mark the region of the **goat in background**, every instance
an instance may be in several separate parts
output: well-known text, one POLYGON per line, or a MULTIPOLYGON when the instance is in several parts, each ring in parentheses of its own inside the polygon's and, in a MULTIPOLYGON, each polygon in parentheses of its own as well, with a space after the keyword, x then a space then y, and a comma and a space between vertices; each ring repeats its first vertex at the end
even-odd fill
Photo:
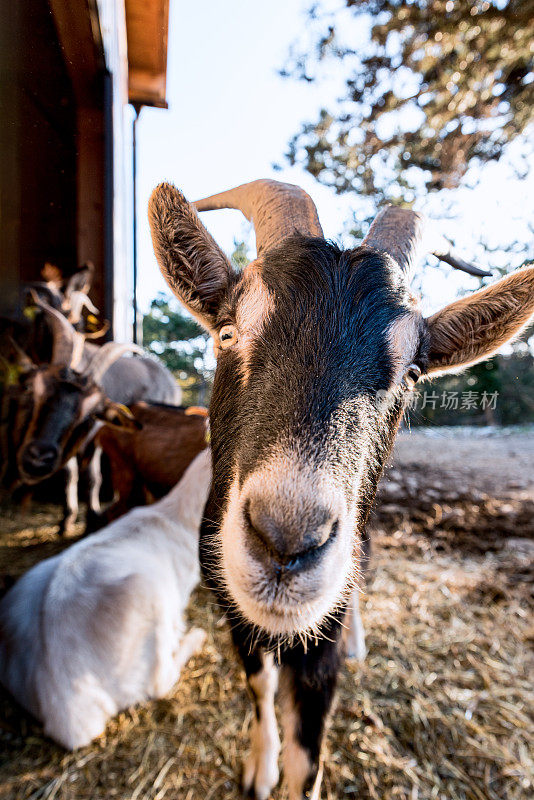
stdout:
MULTIPOLYGON (((85 336, 76 331, 61 312, 44 301, 35 291, 34 300, 52 331, 52 352, 49 364, 35 364, 18 346, 19 381, 6 395, 3 403, 10 408, 5 412, 3 438, 4 461, 7 466, 4 481, 9 488, 38 483, 64 467, 67 475, 64 516, 60 532, 67 532, 72 529, 78 514, 78 455, 91 441, 96 431, 94 424, 98 416, 124 424, 126 418, 122 406, 144 399, 178 404, 181 398, 181 391, 170 372, 154 358, 148 357, 138 345, 109 342, 99 347, 86 341, 85 336), (128 352, 138 354, 136 358, 127 357, 128 352)), ((90 482, 89 505, 91 513, 100 513, 100 490, 101 482, 100 451, 97 447, 89 463, 90 482)))
POLYGON ((176 485, 195 456, 205 448, 208 428, 207 410, 199 407, 182 408, 170 405, 139 402, 128 407, 137 425, 117 425, 113 417, 110 422, 104 418, 103 426, 95 436, 95 445, 101 449, 109 462, 114 499, 100 515, 88 513, 88 533, 119 517, 135 506, 161 498, 176 485))
POLYGON ((94 265, 89 260, 66 279, 59 268, 47 261, 41 273, 44 281, 36 281, 26 284, 27 289, 37 294, 46 303, 62 313, 78 332, 83 332, 91 338, 99 338, 105 334, 110 327, 107 321, 97 330, 86 331, 88 321, 92 323, 91 328, 99 321, 95 318, 99 311, 89 297, 94 277, 94 265), (83 311, 87 311, 87 319, 86 319, 83 311))
POLYGON ((61 553, 34 566, 9 590, 0 603, 0 681, 19 703, 43 723, 45 733, 69 750, 86 745, 103 732, 108 719, 122 709, 148 699, 164 697, 174 686, 186 661, 201 648, 206 634, 198 628, 185 633, 184 609, 199 578, 198 555, 198 531, 211 480, 210 454, 208 449, 197 456, 178 485, 163 499, 150 507, 136 509, 93 536, 78 542, 61 553))

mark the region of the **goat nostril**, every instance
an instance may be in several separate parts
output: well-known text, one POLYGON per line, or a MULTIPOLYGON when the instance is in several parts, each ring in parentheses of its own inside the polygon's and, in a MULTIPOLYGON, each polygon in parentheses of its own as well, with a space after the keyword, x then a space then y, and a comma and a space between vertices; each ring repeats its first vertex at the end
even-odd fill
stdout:
POLYGON ((57 457, 57 448, 53 445, 46 445, 35 442, 31 442, 26 448, 24 454, 24 462, 31 465, 40 466, 46 466, 54 463, 57 457))

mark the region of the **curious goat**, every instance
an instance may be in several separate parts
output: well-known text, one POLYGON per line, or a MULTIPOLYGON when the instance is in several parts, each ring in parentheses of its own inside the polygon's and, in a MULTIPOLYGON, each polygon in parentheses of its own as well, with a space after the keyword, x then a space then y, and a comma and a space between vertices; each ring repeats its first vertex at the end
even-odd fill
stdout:
POLYGON ((213 479, 200 534, 201 566, 205 577, 231 621, 233 639, 243 661, 256 711, 252 725, 252 751, 245 765, 244 788, 265 800, 278 780, 279 739, 272 706, 279 672, 285 737, 283 759, 290 800, 320 796, 320 752, 326 717, 331 705, 340 659, 340 636, 348 598, 360 574, 362 536, 377 485, 411 391, 419 378, 461 368, 490 356, 522 329, 534 311, 534 268, 524 268, 424 319, 410 290, 410 278, 426 241, 429 250, 452 265, 478 275, 485 274, 455 256, 442 238, 427 242, 422 215, 392 206, 380 212, 361 246, 345 252, 324 239, 314 203, 300 188, 265 179, 198 202, 195 209, 173 185, 161 184, 152 195, 149 212, 154 248, 161 269, 173 292, 213 336, 218 357, 210 409, 213 479), (255 225, 258 258, 238 274, 199 220, 197 210, 240 208, 255 225))
POLYGON ((59 555, 39 563, 23 576, 0 602, 0 681, 22 705, 44 723, 45 733, 69 750, 83 746, 102 733, 107 720, 121 709, 144 700, 165 696, 176 682, 182 667, 201 646, 205 635, 199 628, 185 633, 183 613, 198 578, 198 530, 209 487, 211 473, 208 449, 196 457, 179 484, 162 500, 148 508, 137 509, 88 539, 78 542, 59 555))

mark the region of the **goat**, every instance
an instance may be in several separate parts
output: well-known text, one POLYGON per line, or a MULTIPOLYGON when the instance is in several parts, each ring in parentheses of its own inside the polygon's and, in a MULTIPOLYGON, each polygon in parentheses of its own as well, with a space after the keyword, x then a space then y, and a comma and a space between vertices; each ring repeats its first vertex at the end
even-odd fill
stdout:
POLYGON ((59 311, 45 302, 34 291, 33 298, 35 303, 42 311, 52 332, 53 338, 52 352, 50 363, 68 366, 82 373, 89 369, 94 370, 98 363, 98 381, 109 398, 127 405, 142 399, 179 404, 181 397, 181 391, 170 372, 156 359, 147 355, 140 347, 130 344, 118 344, 112 341, 100 346, 87 341, 85 335, 78 332, 59 311), (118 358, 116 354, 120 347, 125 352, 135 352, 141 356, 135 360, 118 358))
POLYGON ((147 498, 160 499, 178 483, 186 469, 196 455, 205 448, 208 423, 206 410, 196 407, 185 409, 169 405, 140 403, 132 404, 129 409, 140 429, 130 426, 104 425, 95 437, 95 445, 101 449, 109 461, 113 489, 116 499, 100 517, 88 518, 88 530, 94 530, 103 523, 108 523, 120 516, 136 505, 143 505, 147 498))
POLYGON ((52 340, 46 313, 41 313, 37 298, 64 316, 77 332, 83 333, 85 340, 99 339, 106 334, 110 326, 108 321, 99 322, 97 316, 99 312, 89 296, 94 274, 94 266, 91 261, 82 266, 68 278, 64 278, 59 268, 47 262, 41 273, 44 280, 28 282, 24 286, 26 297, 26 305, 24 312, 27 330, 25 335, 19 343, 39 364, 49 362, 52 349, 52 340))
MULTIPOLYGON (((35 281, 24 284, 27 304, 21 318, 0 317, 0 352, 4 354, 11 350, 13 340, 35 363, 50 363, 54 346, 55 332, 50 325, 50 318, 38 301, 64 316, 79 334, 89 321, 91 331, 83 330, 84 341, 101 338, 109 329, 108 321, 100 324, 94 315, 99 312, 87 295, 91 286, 94 268, 91 262, 78 269, 66 282, 57 266, 47 262, 42 271, 43 281, 35 281), (85 321, 82 315, 84 308, 91 312, 85 321)), ((91 348, 89 344, 88 354, 91 355, 91 348)))
MULTIPOLYGON (((46 303, 62 313, 77 331, 88 333, 85 331, 86 321, 83 316, 84 308, 89 313, 88 319, 94 324, 96 321, 95 317, 99 311, 89 297, 94 275, 94 265, 89 260, 66 279, 58 267, 48 262, 45 265, 41 273, 44 280, 31 282, 24 285, 31 295, 36 294, 46 303)), ((105 333, 110 325, 106 321, 100 330, 89 334, 90 338, 97 338, 105 333)))
MULTIPOLYGON (((85 341, 85 337, 74 329, 61 312, 46 303, 35 293, 33 298, 48 320, 53 334, 53 347, 50 365, 36 365, 23 353, 19 360, 22 372, 18 415, 24 422, 18 422, 13 428, 23 433, 10 449, 16 450, 17 482, 30 485, 49 477, 61 467, 67 471, 65 511, 61 531, 67 532, 76 520, 78 512, 78 464, 75 456, 91 441, 96 412, 107 408, 106 399, 115 403, 113 417, 117 418, 118 404, 127 405, 143 399, 178 403, 182 395, 170 372, 155 359, 144 356, 144 351, 136 345, 110 342, 100 347, 85 341), (140 353, 142 358, 124 358, 126 352, 140 353)), ((101 480, 100 467, 100 452, 97 448, 90 465, 90 509, 96 513, 100 511, 99 494, 101 480)))
POLYGON ((202 645, 205 635, 201 629, 192 629, 185 635, 184 609, 198 578, 198 530, 211 479, 210 457, 207 449, 196 458, 179 483, 165 498, 148 508, 136 509, 88 539, 79 541, 61 553, 34 566, 7 593, 0 603, 0 680, 17 701, 44 724, 45 733, 69 750, 84 746, 102 733, 108 719, 122 709, 145 700, 165 696, 177 681, 184 664, 202 645))
POLYGON ((420 378, 462 368, 492 355, 526 325, 534 310, 534 267, 524 268, 424 319, 410 290, 410 278, 423 249, 428 249, 453 266, 480 275, 486 274, 457 257, 442 238, 425 240, 424 216, 406 209, 386 207, 378 215, 361 245, 345 252, 325 240, 312 199, 298 187, 262 179, 190 205, 174 185, 162 184, 153 192, 148 209, 153 245, 160 268, 173 292, 214 338, 217 360, 210 410, 213 481, 200 532, 201 572, 230 620, 233 639, 244 666, 256 710, 251 729, 252 749, 244 768, 244 788, 258 798, 267 798, 278 780, 279 740, 273 705, 277 682, 281 679, 284 738, 283 762, 290 800, 320 797, 321 744, 340 664, 341 631, 348 601, 359 579, 365 525, 378 483, 411 391, 420 378), (254 223, 258 257, 238 275, 200 221, 197 212, 218 208, 238 208, 254 223))

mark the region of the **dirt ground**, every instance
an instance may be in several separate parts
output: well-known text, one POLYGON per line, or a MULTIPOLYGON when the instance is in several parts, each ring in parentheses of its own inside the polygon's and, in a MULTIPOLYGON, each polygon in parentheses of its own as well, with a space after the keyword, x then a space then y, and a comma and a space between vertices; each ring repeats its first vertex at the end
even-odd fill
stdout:
MULTIPOLYGON (((323 800, 356 797, 362 800, 524 800, 534 796, 534 624, 534 430, 484 434, 437 429, 429 432, 401 433, 369 527, 373 545, 372 568, 362 611, 369 651, 365 665, 345 664, 340 680, 337 705, 327 737, 323 800)), ((0 800, 96 800, 114 798, 122 800, 234 800, 241 797, 238 780, 250 716, 242 675, 231 652, 228 633, 209 595, 200 588, 190 601, 189 618, 209 632, 205 651, 190 663, 174 692, 166 699, 129 709, 110 722, 104 735, 91 746, 69 754, 43 737, 41 728, 0 690, 0 800)), ((44 505, 24 511, 5 503, 0 510, 0 576, 14 576, 65 546, 56 537, 58 508, 44 505)), ((273 795, 278 800, 288 798, 283 783, 273 795)))

